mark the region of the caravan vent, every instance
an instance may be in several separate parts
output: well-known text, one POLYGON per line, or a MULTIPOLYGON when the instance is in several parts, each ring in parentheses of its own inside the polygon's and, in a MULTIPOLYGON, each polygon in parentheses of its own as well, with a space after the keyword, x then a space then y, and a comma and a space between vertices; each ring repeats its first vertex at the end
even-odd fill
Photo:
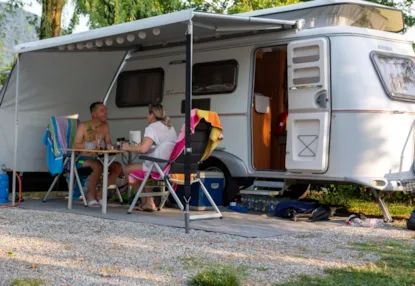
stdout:
POLYGON ((293 63, 296 64, 306 63, 315 62, 320 60, 320 49, 318 45, 314 45, 312 46, 301 47, 295 48, 293 50, 293 63))
POLYGON ((304 85, 308 84, 319 83, 320 81, 320 71, 319 67, 308 67, 310 68, 305 68, 295 69, 293 75, 293 83, 296 85, 304 85))

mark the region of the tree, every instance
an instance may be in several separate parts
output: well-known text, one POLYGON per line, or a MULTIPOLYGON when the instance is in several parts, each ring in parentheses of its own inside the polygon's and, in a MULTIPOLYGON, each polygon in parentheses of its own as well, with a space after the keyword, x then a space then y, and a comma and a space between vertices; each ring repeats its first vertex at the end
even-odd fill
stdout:
POLYGON ((39 30, 39 38, 42 39, 60 36, 62 28, 61 26, 62 18, 62 13, 66 0, 38 0, 42 7, 42 11, 41 22, 39 30))
POLYGON ((76 0, 76 12, 89 16, 89 26, 93 29, 136 20, 177 11, 190 8, 195 8, 202 11, 217 12, 221 13, 225 11, 227 5, 229 0, 221 1, 217 0, 209 2, 202 0, 187 1, 177 0, 76 0))
POLYGON ((279 1, 273 0, 235 0, 230 6, 227 12, 230 14, 240 13, 275 7, 288 5, 298 3, 303 1, 297 0, 277 0, 279 1))

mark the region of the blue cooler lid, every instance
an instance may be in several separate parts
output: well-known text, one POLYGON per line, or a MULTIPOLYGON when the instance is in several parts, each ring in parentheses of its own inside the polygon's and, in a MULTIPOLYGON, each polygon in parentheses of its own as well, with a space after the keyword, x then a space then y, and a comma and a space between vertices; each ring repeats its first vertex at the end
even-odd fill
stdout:
POLYGON ((222 179, 224 178, 224 174, 220 172, 214 172, 202 171, 200 172, 199 173, 199 177, 202 178, 209 178, 218 179, 222 179))

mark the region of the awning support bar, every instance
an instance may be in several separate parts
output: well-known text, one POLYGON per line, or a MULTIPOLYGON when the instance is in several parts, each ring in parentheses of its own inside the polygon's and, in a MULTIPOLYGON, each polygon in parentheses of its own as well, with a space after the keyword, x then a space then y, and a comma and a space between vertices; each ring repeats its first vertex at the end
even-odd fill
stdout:
POLYGON ((15 205, 16 193, 16 178, 17 166, 18 136, 19 116, 18 112, 19 96, 19 89, 20 67, 20 55, 18 55, 16 62, 16 88, 15 109, 15 123, 14 154, 13 168, 12 189, 12 205, 15 205))
POLYGON ((131 57, 133 50, 129 50, 125 55, 114 76, 108 89, 103 101, 104 105, 106 105, 112 90, 114 86, 117 81, 118 77, 123 70, 124 67, 130 57, 131 57))
POLYGON ((193 49, 193 22, 190 20, 188 24, 188 27, 186 35, 186 84, 185 107, 185 138, 184 163, 185 182, 184 189, 185 211, 185 232, 189 234, 190 223, 190 219, 189 204, 191 197, 191 180, 190 182, 191 173, 190 175, 191 155, 192 151, 190 138, 191 134, 191 129, 190 122, 191 118, 192 100, 192 71, 193 49))

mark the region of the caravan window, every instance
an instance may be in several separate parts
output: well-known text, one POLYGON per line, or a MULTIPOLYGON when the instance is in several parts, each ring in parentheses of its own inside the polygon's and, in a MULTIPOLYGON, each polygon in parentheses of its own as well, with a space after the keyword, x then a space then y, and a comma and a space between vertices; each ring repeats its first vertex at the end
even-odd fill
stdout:
POLYGON ((389 96, 396 98, 401 98, 415 100, 415 63, 414 59, 407 57, 391 54, 373 52, 371 57, 385 90, 389 96))
POLYGON ((225 61, 221 61, 194 64, 193 68, 193 95, 220 94, 228 93, 232 93, 236 89, 238 64, 236 60, 229 60, 225 61))
POLYGON ((160 68, 157 69, 153 69, 122 72, 119 76, 117 83, 116 102, 116 107, 129 107, 146 106, 150 104, 162 103, 164 76, 164 70, 160 68))

